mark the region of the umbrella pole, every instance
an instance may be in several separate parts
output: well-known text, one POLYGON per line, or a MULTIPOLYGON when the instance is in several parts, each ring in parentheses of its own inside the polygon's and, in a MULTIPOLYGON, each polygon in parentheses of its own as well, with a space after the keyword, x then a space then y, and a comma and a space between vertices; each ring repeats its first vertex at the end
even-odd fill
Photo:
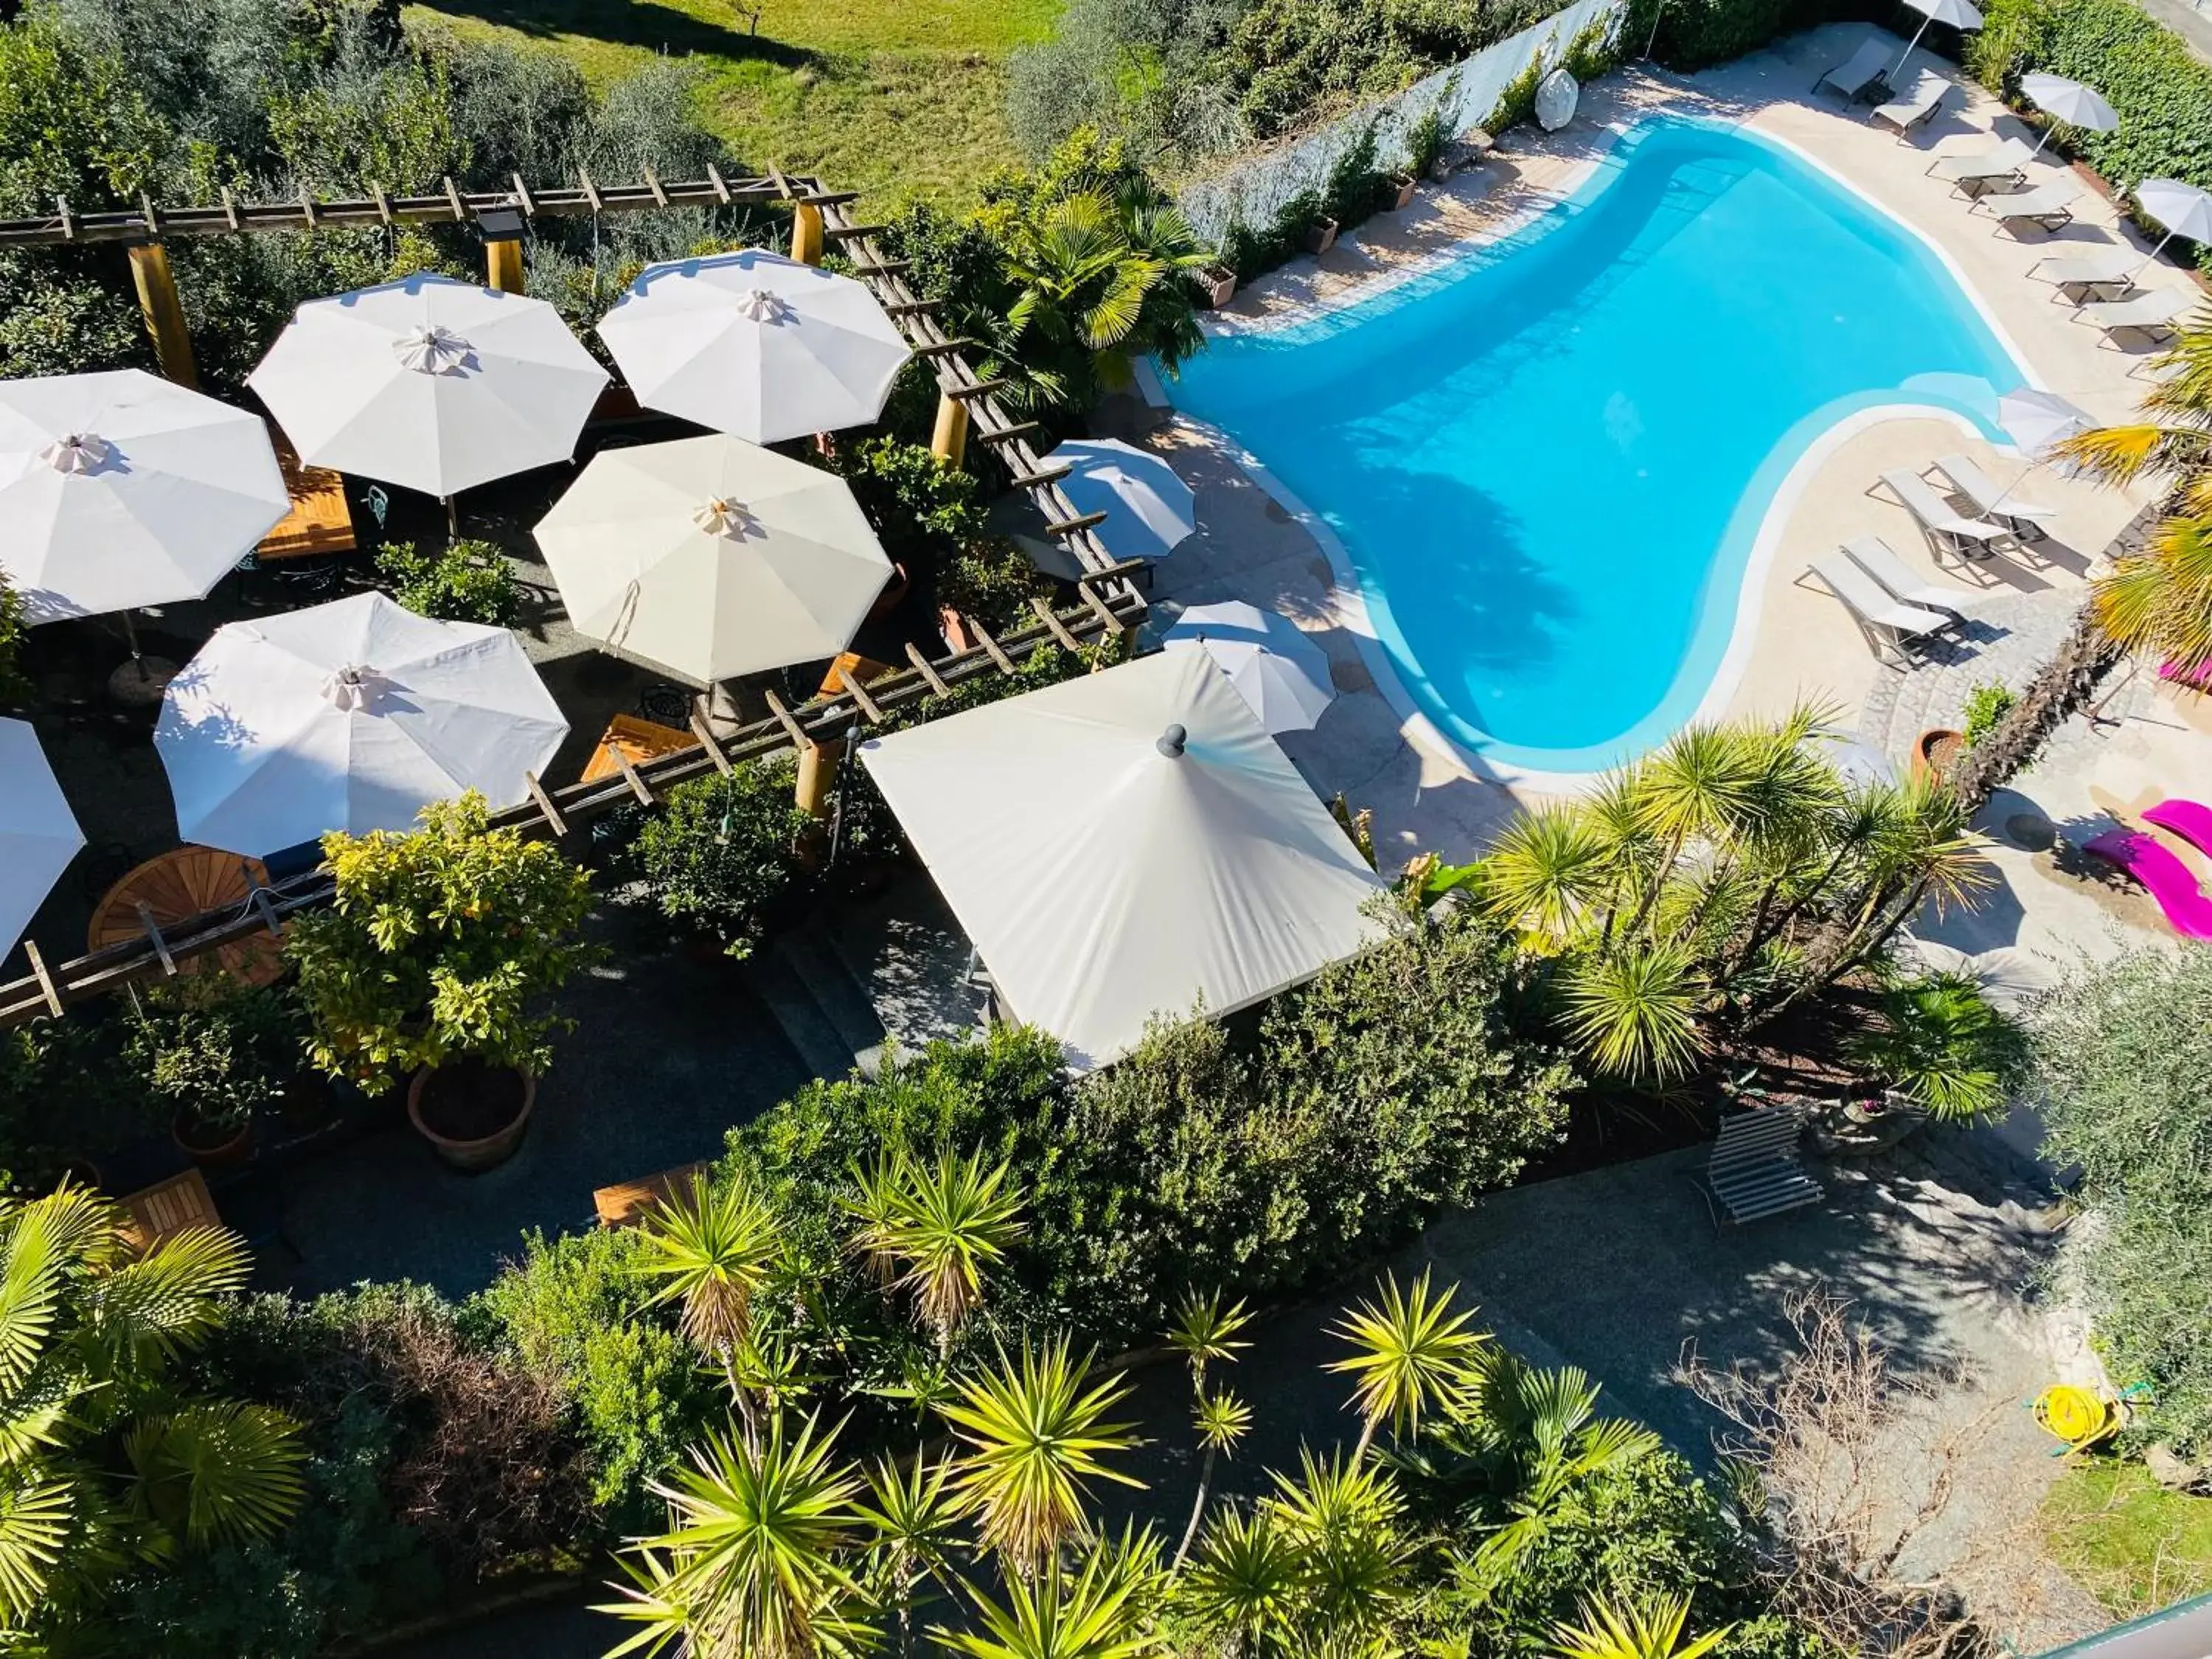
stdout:
POLYGON ((2056 121, 2048 121, 2036 145, 2031 154, 2031 160, 2039 155, 2055 129, 2056 121))
POLYGON ((1901 72, 1912 51, 1917 46, 1933 18, 1924 18, 1923 23, 1905 50, 1892 71, 1893 75, 1901 72))
POLYGON ((121 613, 129 653, 134 664, 137 665, 142 679, 145 673, 142 652, 135 627, 134 613, 127 609, 121 613))
POLYGON ((2175 234, 2168 230, 2158 241, 2142 264, 2136 269, 2136 276, 2137 276, 2155 264, 2166 245, 2175 234))
POLYGON ((451 495, 442 497, 448 521, 449 540, 458 542, 458 515, 455 498, 451 495))

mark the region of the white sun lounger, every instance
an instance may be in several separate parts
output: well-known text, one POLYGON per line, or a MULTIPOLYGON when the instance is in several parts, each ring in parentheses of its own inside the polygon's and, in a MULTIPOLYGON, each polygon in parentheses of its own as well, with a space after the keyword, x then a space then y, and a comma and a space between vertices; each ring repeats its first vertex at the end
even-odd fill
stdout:
POLYGON ((1844 544, 1844 551, 1863 570, 1898 600, 1963 620, 1966 614, 1960 603, 1967 596, 1963 589, 1917 574, 1880 536, 1860 537, 1844 544))
POLYGON ((1994 150, 1938 157, 1927 170, 1928 174, 1972 191, 1989 189, 2005 180, 2017 184, 2025 179, 2025 170, 2034 152, 2017 138, 2008 138, 1994 150))
POLYGON ((2080 306, 2075 316, 2088 320, 2108 333, 2117 330, 2131 329, 2154 333, 2172 333, 2172 325, 2189 307, 2185 297, 2170 290, 2160 289, 2144 293, 2125 301, 2094 302, 2080 306))
POLYGON ((1936 465, 1960 495, 1971 502, 1984 517, 2008 525, 2025 538, 2042 536, 2041 521, 2057 517, 2055 510, 2025 499, 1995 483, 1971 457, 1956 453, 1940 458, 1936 465))
POLYGON ((1841 94, 1848 101, 1856 101, 1872 88, 1886 84, 1887 56, 1887 42, 1871 38, 1864 41, 1846 62, 1831 70, 1814 84, 1816 93, 1827 87, 1841 94))
POLYGON ((2080 198, 2080 189, 2067 183, 2047 183, 2023 191, 1985 194, 1976 198, 1975 208, 1986 210, 2008 228, 2031 222, 2047 231, 2054 231, 2073 222, 2072 204, 2080 198))
POLYGON ((1952 617, 1893 598, 1856 562, 1836 551, 1814 558, 1809 568, 1852 613, 1877 653, 1905 662, 1914 641, 1947 630, 1954 624, 1952 617))
POLYGON ((1882 472, 1881 480, 1918 522, 1938 550, 1960 556, 1987 556, 2000 542, 2017 544, 2017 538, 2008 527, 1985 519, 1964 517, 1957 514, 1918 474, 1901 469, 1882 472))
POLYGON ((1948 82, 1933 73, 1923 70, 1907 92, 1872 111, 1872 119, 1893 125, 1901 137, 1936 113, 1951 88, 1948 82))
POLYGON ((2101 300, 2113 300, 2134 288, 2133 277, 2143 262, 2141 253, 2124 246, 2111 246, 2074 256, 2045 258, 2032 267, 2028 275, 2063 289, 2078 289, 2101 300))

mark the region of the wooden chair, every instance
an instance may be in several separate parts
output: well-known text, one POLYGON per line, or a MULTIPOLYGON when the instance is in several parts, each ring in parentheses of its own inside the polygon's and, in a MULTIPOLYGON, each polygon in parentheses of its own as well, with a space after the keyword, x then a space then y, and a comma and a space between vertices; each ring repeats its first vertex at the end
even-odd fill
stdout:
POLYGON ((649 1176, 597 1189, 592 1196, 599 1224, 614 1228, 635 1224, 647 1209, 675 1199, 708 1166, 703 1162, 694 1162, 667 1170, 649 1176))
POLYGON ((220 1227, 223 1224, 201 1171, 195 1167, 123 1198, 119 1205, 125 1213, 124 1231, 134 1248, 145 1251, 161 1240, 194 1226, 220 1227))
POLYGON ((271 437, 291 503, 288 514, 258 544, 254 557, 264 562, 355 550, 358 542, 341 473, 304 464, 284 435, 272 425, 271 437))
POLYGON ((653 759, 696 745, 698 740, 690 732, 619 713, 611 718, 579 781, 591 784, 620 776, 623 769, 615 755, 618 754, 635 769, 653 759))
POLYGON ((875 680, 894 672, 892 665, 848 651, 835 659, 820 687, 818 695, 824 696, 842 696, 846 692, 845 676, 866 687, 875 680))

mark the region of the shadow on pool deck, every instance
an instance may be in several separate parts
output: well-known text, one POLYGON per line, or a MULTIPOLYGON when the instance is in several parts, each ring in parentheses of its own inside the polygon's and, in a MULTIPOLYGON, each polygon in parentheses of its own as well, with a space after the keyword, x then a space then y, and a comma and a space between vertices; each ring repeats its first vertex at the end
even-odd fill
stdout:
POLYGON ((592 933, 612 947, 608 962, 571 986, 560 1005, 578 1028, 556 1039, 556 1060, 540 1086, 528 1135, 514 1158, 473 1178, 445 1170, 395 1105, 391 1123, 367 1137, 288 1170, 282 1177, 284 1234, 297 1255, 286 1272, 281 1247, 265 1253, 270 1283, 307 1295, 368 1279, 411 1279, 460 1296, 488 1284, 502 1260, 519 1256, 526 1230, 562 1231, 592 1225, 593 1188, 719 1153, 727 1127, 745 1121, 796 1090, 809 1075, 734 963, 698 961, 681 951, 655 918, 612 908, 593 918, 592 933))

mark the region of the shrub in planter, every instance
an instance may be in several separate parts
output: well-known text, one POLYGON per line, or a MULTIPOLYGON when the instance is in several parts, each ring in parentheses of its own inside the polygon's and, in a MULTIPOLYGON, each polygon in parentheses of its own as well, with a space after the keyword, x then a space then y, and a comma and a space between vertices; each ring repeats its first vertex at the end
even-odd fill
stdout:
POLYGON ((508 557, 499 546, 487 540, 464 539, 428 551, 410 542, 387 544, 376 556, 377 574, 390 585, 395 600, 408 610, 429 618, 512 627, 520 610, 520 592, 508 557))
POLYGON ((310 1056, 319 1068, 380 1094, 411 1071, 410 1113, 452 1161, 452 1146, 506 1139, 504 1146, 488 1147, 495 1162, 518 1143, 538 1073, 550 1060, 550 1038, 559 1022, 541 1004, 596 953, 574 938, 590 903, 588 877, 548 843, 526 841, 513 828, 490 829, 484 799, 475 793, 423 808, 415 831, 326 836, 322 848, 337 884, 332 908, 295 921, 287 949, 299 969, 299 994, 311 1022, 310 1056))
POLYGON ((1417 179, 1431 176, 1451 136, 1440 109, 1433 106, 1413 122, 1405 135, 1407 151, 1406 171, 1417 179))
POLYGON ((1965 708, 1964 738, 1968 748, 1977 747, 1995 729, 2018 701, 2017 693, 2000 684, 1986 684, 1975 686, 1968 696, 1965 708))
POLYGON ((219 1163, 243 1155, 255 1114, 276 1105, 301 1063, 301 1031, 296 1006, 274 988, 237 990, 219 981, 184 981, 149 989, 131 1021, 127 1041, 128 1060, 180 1146, 196 1158, 219 1163))
POLYGON ((662 915, 719 944, 725 954, 737 959, 751 955, 775 902, 789 893, 800 874, 799 841, 815 823, 794 802, 796 758, 787 756, 738 765, 728 774, 691 781, 669 791, 662 811, 645 816, 625 861, 662 915))

